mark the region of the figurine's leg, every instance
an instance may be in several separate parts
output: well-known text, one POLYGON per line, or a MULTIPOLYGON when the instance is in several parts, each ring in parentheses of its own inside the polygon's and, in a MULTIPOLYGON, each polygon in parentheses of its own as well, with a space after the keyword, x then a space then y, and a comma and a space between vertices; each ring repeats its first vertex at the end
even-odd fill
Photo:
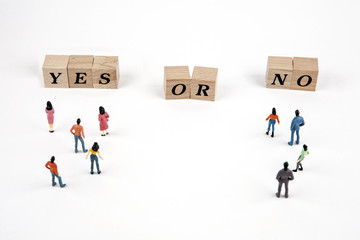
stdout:
POLYGON ((299 134, 299 130, 300 129, 296 130, 297 140, 296 139, 296 144, 299 144, 300 138, 299 134))
POLYGON ((55 178, 55 174, 54 173, 50 173, 52 174, 52 186, 55 186, 56 185, 55 178))
POLYGON ((292 131, 291 129, 291 138, 290 142, 288 142, 289 145, 293 145, 294 133, 293 129, 292 131))
POLYGON ((282 186, 283 182, 281 181, 279 181, 278 189, 277 196, 280 197, 282 186))
POLYGON ((64 187, 66 185, 64 184, 63 183, 61 177, 55 174, 55 175, 58 179, 60 187, 64 187))
POLYGON ((91 172, 89 173, 93 174, 94 160, 94 156, 92 153, 90 157, 91 163, 91 172))
POLYGON ((80 136, 79 137, 80 141, 82 145, 83 151, 83 152, 87 152, 87 149, 86 151, 85 146, 83 138, 80 136))
POLYGON ((299 162, 299 168, 300 166, 299 170, 302 171, 303 169, 301 162, 299 162))
POLYGON ((287 199, 288 195, 288 181, 284 182, 285 184, 285 196, 287 199))
POLYGON ((270 130, 271 122, 271 120, 268 121, 268 122, 267 134, 270 130))
POLYGON ((75 151, 77 154, 78 150, 78 136, 74 135, 75 143, 75 151))
POLYGON ((95 160, 98 174, 99 173, 101 172, 99 167, 98 158, 95 154, 95 160))

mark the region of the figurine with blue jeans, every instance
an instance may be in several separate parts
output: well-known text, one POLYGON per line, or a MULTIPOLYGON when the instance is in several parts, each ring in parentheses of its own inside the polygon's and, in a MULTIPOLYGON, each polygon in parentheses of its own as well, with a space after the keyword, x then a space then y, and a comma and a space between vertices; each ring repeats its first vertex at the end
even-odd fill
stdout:
POLYGON ((299 116, 300 113, 299 110, 296 110, 295 113, 296 117, 292 120, 290 128, 291 132, 291 138, 290 142, 287 143, 291 146, 293 145, 294 137, 294 133, 296 132, 297 137, 296 144, 299 144, 300 137, 299 134, 300 127, 304 126, 305 124, 303 117, 299 116))

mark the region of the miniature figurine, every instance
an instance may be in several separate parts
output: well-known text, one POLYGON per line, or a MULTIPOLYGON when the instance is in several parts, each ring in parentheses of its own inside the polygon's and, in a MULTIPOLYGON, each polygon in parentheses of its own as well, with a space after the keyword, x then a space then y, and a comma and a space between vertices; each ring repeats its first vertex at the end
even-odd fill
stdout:
POLYGON ((90 161, 91 159, 91 172, 89 173, 93 174, 94 161, 96 162, 97 172, 99 175, 101 172, 99 167, 98 158, 96 154, 103 160, 103 159, 100 154, 99 150, 99 146, 97 142, 94 142, 93 146, 92 147, 89 151, 85 159, 86 160, 91 152, 90 161))
POLYGON ((299 144, 300 137, 299 134, 300 127, 304 126, 305 124, 303 117, 299 116, 300 113, 299 110, 296 110, 295 113, 296 116, 294 118, 291 123, 290 129, 291 131, 291 138, 290 142, 287 143, 291 146, 293 145, 294 136, 294 132, 296 132, 297 137, 296 144, 299 144))
POLYGON ((294 177, 292 171, 288 169, 289 164, 288 163, 288 162, 283 163, 284 169, 281 169, 278 173, 276 177, 279 183, 278 187, 278 191, 276 194, 276 195, 279 199, 281 193, 282 185, 285 184, 285 198, 288 198, 288 185, 289 181, 294 180, 294 177))
POLYGON ((49 132, 52 133, 54 132, 53 128, 54 116, 54 109, 50 101, 47 101, 47 105, 45 109, 46 114, 47 112, 47 116, 49 127, 49 132))
POLYGON ((109 134, 107 130, 108 128, 108 122, 107 124, 109 116, 107 112, 106 113, 104 107, 100 106, 99 108, 99 112, 98 119, 100 123, 100 131, 102 131, 102 135, 100 136, 105 136, 105 130, 107 135, 108 134, 109 134))
POLYGON ((82 148, 84 153, 88 151, 89 150, 85 149, 85 146, 83 138, 85 138, 84 133, 83 127, 80 125, 81 121, 79 117, 77 120, 77 124, 73 125, 70 131, 74 136, 75 142, 75 153, 79 152, 78 151, 77 147, 78 145, 78 141, 79 139, 82 145, 82 148))
POLYGON ((304 144, 303 146, 303 150, 301 151, 301 155, 299 157, 297 161, 296 169, 293 170, 293 172, 297 172, 298 168, 300 172, 301 170, 302 172, 303 168, 301 162, 302 162, 306 155, 310 154, 309 153, 307 145, 304 144))
POLYGON ((55 159, 55 158, 53 155, 50 160, 45 165, 45 167, 49 169, 52 175, 52 186, 56 186, 55 177, 57 177, 60 187, 62 188, 66 186, 66 184, 63 184, 62 181, 61 177, 58 172, 56 163, 54 163, 55 159))
POLYGON ((276 119, 279 125, 280 123, 278 116, 277 114, 276 116, 276 110, 274 107, 272 110, 272 114, 269 115, 266 119, 266 121, 269 120, 268 124, 268 128, 266 134, 267 135, 268 135, 270 130, 270 127, 272 127, 272 132, 271 137, 274 137, 274 126, 276 122, 275 121, 276 119))

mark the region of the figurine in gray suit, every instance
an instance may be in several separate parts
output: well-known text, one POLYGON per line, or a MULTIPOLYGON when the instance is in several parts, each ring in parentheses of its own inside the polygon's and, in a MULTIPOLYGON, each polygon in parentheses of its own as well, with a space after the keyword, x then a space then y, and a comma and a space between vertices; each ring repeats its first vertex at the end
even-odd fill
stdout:
POLYGON ((284 169, 281 169, 278 173, 276 177, 279 183, 278 187, 278 191, 276 194, 276 195, 279 199, 280 196, 282 185, 285 184, 285 198, 288 198, 288 185, 289 181, 293 180, 294 178, 292 171, 288 169, 289 164, 287 163, 289 162, 285 162, 284 165, 284 169))

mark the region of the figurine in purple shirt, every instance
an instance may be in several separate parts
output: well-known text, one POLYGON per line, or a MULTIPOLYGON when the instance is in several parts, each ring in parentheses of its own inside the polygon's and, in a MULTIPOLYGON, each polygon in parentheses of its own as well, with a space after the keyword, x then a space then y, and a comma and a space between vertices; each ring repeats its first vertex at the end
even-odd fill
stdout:
POLYGON ((278 186, 278 191, 276 194, 276 195, 279 199, 282 187, 283 183, 285 186, 285 198, 288 198, 288 182, 294 180, 294 177, 292 171, 288 169, 289 164, 287 163, 289 162, 286 162, 283 164, 284 168, 279 171, 276 177, 279 183, 278 186))
POLYGON ((303 117, 299 116, 300 114, 299 110, 296 110, 295 113, 296 116, 294 118, 291 123, 290 129, 291 131, 291 138, 290 142, 287 143, 291 146, 293 145, 294 137, 294 133, 296 132, 297 137, 296 144, 299 144, 300 137, 299 134, 300 127, 305 125, 305 123, 303 117))

